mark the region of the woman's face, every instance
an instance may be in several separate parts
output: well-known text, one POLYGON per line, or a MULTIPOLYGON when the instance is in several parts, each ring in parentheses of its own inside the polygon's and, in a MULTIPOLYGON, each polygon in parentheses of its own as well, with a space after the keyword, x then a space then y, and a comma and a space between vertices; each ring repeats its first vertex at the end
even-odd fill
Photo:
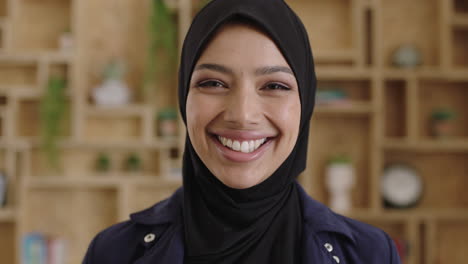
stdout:
POLYGON ((188 134, 195 150, 208 169, 222 182, 227 186, 238 189, 248 188, 260 183, 269 177, 281 165, 291 152, 297 140, 299 128, 301 111, 298 85, 290 67, 273 41, 262 32, 244 25, 227 25, 220 30, 207 46, 197 63, 191 77, 186 109, 188 134))

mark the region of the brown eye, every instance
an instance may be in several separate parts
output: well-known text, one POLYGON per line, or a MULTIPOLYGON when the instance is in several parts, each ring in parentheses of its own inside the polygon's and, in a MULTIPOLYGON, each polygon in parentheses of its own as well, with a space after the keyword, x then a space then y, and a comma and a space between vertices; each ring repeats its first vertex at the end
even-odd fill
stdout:
POLYGON ((269 90, 291 90, 288 86, 278 83, 271 83, 267 84, 264 88, 264 89, 269 90))
POLYGON ((197 87, 208 88, 222 88, 226 87, 223 83, 215 80, 207 80, 209 81, 204 81, 197 84, 197 87))

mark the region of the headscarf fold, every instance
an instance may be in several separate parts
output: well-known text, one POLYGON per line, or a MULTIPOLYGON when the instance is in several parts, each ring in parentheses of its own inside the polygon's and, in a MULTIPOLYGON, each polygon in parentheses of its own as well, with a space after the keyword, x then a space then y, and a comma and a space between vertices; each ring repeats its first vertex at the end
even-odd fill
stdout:
POLYGON ((305 169, 307 158, 307 150, 310 120, 314 108, 316 81, 312 54, 307 33, 301 21, 283 0, 213 0, 196 15, 184 41, 179 72, 179 104, 182 117, 186 124, 186 104, 191 76, 197 61, 210 40, 220 27, 227 22, 238 19, 251 21, 274 41, 291 68, 298 83, 301 105, 301 118, 298 139, 291 153, 275 172, 262 183, 246 189, 236 189, 226 186, 213 175, 201 160, 194 149, 187 135, 183 160, 184 204, 183 208, 185 243, 185 263, 253 263, 257 264, 266 263, 300 263, 302 252, 302 220, 301 203, 295 181, 298 175, 305 169))

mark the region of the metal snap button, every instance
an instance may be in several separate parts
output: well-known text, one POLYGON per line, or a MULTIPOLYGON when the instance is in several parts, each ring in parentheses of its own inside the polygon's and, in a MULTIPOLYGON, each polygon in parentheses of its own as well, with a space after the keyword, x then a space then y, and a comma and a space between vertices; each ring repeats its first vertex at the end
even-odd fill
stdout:
POLYGON ((148 234, 144 237, 144 241, 147 243, 153 242, 154 241, 156 236, 154 235, 156 234, 150 233, 148 234))
POLYGON ((334 251, 333 250, 333 246, 329 243, 325 243, 324 246, 328 252, 334 251))
POLYGON ((333 259, 337 262, 335 263, 340 263, 340 261, 339 257, 335 256, 333 256, 333 259))

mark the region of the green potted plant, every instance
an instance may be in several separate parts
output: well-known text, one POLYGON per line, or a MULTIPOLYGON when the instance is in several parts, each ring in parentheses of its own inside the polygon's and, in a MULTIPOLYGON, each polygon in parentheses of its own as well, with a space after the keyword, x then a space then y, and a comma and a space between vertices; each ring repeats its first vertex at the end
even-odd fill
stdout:
POLYGON ((456 119, 456 112, 449 108, 444 108, 440 107, 442 108, 437 108, 432 111, 431 118, 431 125, 432 135, 437 138, 448 138, 453 136, 454 124, 455 124, 454 120, 456 119))
POLYGON ((41 139, 41 146, 46 155, 49 166, 53 169, 59 169, 57 141, 61 134, 63 134, 63 123, 67 115, 68 105, 65 93, 66 87, 66 80, 60 76, 51 76, 49 80, 43 97, 40 106, 40 113, 41 129, 40 133, 41 139))
POLYGON ((163 0, 152 0, 152 5, 149 28, 149 40, 148 53, 145 72, 143 82, 143 90, 144 98, 151 100, 152 91, 154 91, 157 78, 161 76, 173 76, 176 70, 177 48, 177 28, 170 10, 163 0))
POLYGON ((110 158, 108 154, 102 152, 101 154, 100 152, 96 160, 95 167, 98 172, 107 172, 109 171, 111 166, 111 162, 110 158))
POLYGON ((171 139, 176 137, 177 135, 177 113, 176 109, 172 108, 167 108, 163 109, 157 113, 157 123, 158 131, 157 135, 162 138, 167 139, 171 139))
POLYGON ((142 167, 142 161, 139 155, 135 153, 131 153, 126 159, 125 164, 125 169, 130 172, 137 172, 141 171, 142 167))

